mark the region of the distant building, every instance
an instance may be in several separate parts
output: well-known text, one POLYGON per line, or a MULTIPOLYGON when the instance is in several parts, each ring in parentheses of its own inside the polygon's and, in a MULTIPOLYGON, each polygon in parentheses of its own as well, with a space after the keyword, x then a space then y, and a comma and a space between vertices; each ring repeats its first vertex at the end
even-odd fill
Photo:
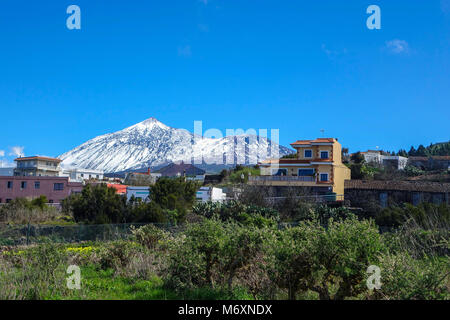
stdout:
POLYGON ((108 189, 109 188, 113 188, 115 189, 117 194, 124 195, 126 195, 127 191, 127 185, 117 184, 111 183, 113 184, 107 184, 108 189))
POLYGON ((29 176, 12 176, 10 177, 0 176, 0 203, 7 203, 17 198, 28 198, 32 199, 37 197, 44 196, 48 199, 49 203, 59 203, 68 196, 74 193, 78 193, 82 191, 83 187, 82 183, 70 182, 67 177, 29 176))
POLYGON ((147 186, 155 184, 157 179, 162 175, 159 173, 152 173, 150 168, 145 172, 131 172, 126 174, 124 181, 124 183, 128 185, 143 186, 147 186))
POLYGON ((82 182, 88 180, 103 180, 104 176, 104 172, 100 170, 83 169, 79 168, 73 168, 71 169, 63 169, 61 175, 63 177, 69 177, 70 181, 77 182, 82 182))
POLYGON ((393 168, 397 170, 402 170, 407 166, 408 158, 400 156, 394 156, 383 154, 383 152, 378 150, 369 150, 365 152, 360 152, 364 159, 368 163, 375 163, 381 165, 385 167, 389 167, 393 168))
POLYGON ((128 202, 133 196, 136 199, 140 199, 145 202, 150 200, 150 189, 149 187, 141 186, 128 186, 126 189, 126 194, 128 202))
POLYGON ((387 207, 394 204, 409 203, 417 205, 423 202, 429 202, 437 204, 445 203, 449 204, 450 183, 445 183, 422 181, 392 181, 370 180, 347 180, 345 183, 345 199, 350 201, 351 205, 366 208, 373 206, 387 207))
POLYGON ((226 199, 226 195, 221 188, 209 187, 202 187, 197 191, 196 196, 196 198, 198 202, 210 202, 208 201, 215 202, 224 202, 226 199))
POLYGON ((56 177, 60 176, 61 169, 60 164, 62 160, 56 158, 52 158, 36 156, 30 157, 23 157, 15 159, 17 166, 14 170, 14 176, 49 176, 56 177))
POLYGON ((0 176, 12 176, 14 175, 14 171, 15 167, 4 167, 6 168, 0 167, 0 176))
POLYGON ((408 158, 408 164, 419 168, 423 170, 443 170, 447 169, 447 171, 450 167, 450 156, 440 156, 422 157, 418 157, 414 156, 408 158))
POLYGON ((205 171, 199 168, 198 168, 191 164, 187 164, 183 162, 182 162, 178 164, 176 163, 172 163, 167 166, 160 169, 155 172, 162 174, 161 175, 161 176, 168 177, 175 177, 179 176, 184 177, 182 176, 189 177, 193 177, 201 175, 205 175, 205 171))

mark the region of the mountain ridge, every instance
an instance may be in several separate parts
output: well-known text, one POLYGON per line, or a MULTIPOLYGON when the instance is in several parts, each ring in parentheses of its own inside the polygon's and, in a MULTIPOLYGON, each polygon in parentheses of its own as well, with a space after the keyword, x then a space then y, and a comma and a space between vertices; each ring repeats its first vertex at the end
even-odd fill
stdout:
POLYGON ((181 161, 199 166, 208 165, 221 165, 228 167, 237 164, 255 164, 255 159, 259 161, 269 158, 271 147, 279 148, 279 157, 295 151, 279 145, 267 138, 255 135, 245 135, 228 136, 221 138, 208 138, 195 135, 187 130, 170 127, 153 117, 151 117, 143 121, 118 131, 97 136, 59 156, 62 161, 63 167, 81 167, 81 168, 102 170, 106 173, 110 173, 141 169, 147 167, 163 166, 172 162, 181 161), (223 160, 234 160, 229 163, 223 160))

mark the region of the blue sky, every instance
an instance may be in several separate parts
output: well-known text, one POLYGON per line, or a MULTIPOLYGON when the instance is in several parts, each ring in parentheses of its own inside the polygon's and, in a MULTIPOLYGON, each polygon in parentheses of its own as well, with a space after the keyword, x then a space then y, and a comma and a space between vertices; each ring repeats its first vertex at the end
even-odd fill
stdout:
POLYGON ((85 0, 33 1, 3 0, 0 12, 0 99, 1 117, 0 162, 11 162, 15 154, 57 156, 95 136, 119 130, 153 116, 167 125, 193 131, 193 120, 203 120, 203 129, 218 128, 224 132, 228 128, 280 129, 280 144, 287 145, 295 140, 321 137, 320 129, 325 129, 325 136, 336 137, 352 151, 378 147, 390 150, 449 140, 450 102, 450 0, 329 1, 233 0, 123 1, 85 0), (66 7, 76 3, 81 9, 81 30, 68 30, 66 7), (368 30, 366 8, 374 3, 381 8, 381 30, 368 30))

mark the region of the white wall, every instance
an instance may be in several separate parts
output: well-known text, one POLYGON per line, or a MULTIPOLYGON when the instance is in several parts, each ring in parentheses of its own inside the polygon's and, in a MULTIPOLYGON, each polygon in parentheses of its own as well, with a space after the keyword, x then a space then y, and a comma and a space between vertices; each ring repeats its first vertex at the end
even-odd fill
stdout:
POLYGON ((85 180, 95 179, 100 180, 104 179, 104 172, 102 171, 97 170, 81 169, 77 168, 75 169, 64 169, 61 175, 59 176, 69 177, 70 181, 82 182, 85 180))
POLYGON ((127 194, 127 200, 129 201, 133 195, 135 198, 139 198, 143 200, 141 201, 150 201, 150 191, 149 187, 132 186, 128 186, 130 187, 127 187, 127 191, 126 196, 127 194))
POLYGON ((202 187, 197 191, 196 195, 197 201, 202 202, 206 202, 210 201, 215 202, 222 202, 226 200, 226 195, 221 188, 207 187, 202 187))

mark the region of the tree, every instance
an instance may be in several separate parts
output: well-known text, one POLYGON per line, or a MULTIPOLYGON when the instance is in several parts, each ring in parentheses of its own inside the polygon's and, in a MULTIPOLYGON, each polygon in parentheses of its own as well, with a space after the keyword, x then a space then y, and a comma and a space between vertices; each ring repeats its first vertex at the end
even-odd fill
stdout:
POLYGON ((72 211, 75 221, 80 222, 100 224, 109 223, 121 223, 126 222, 126 197, 117 194, 115 188, 108 188, 106 184, 97 185, 95 186, 88 184, 82 191, 80 194, 74 194, 64 200, 62 204, 64 211, 72 211))
POLYGON ((358 151, 359 152, 355 153, 351 156, 351 160, 355 163, 357 164, 361 164, 365 162, 364 156, 358 151))
POLYGON ((417 152, 415 148, 414 149, 414 145, 413 147, 412 145, 408 153, 408 156, 416 156, 417 154, 417 152))
POLYGON ((418 150, 417 148, 416 155, 419 156, 423 156, 421 157, 427 156, 427 152, 426 148, 422 145, 419 145, 418 150))
POLYGON ((164 210, 169 210, 176 213, 176 221, 183 221, 188 209, 192 208, 195 201, 195 196, 199 187, 198 183, 191 181, 185 181, 184 177, 176 178, 170 178, 164 177, 159 179, 154 185, 150 187, 150 193, 151 201, 160 206, 164 210))

